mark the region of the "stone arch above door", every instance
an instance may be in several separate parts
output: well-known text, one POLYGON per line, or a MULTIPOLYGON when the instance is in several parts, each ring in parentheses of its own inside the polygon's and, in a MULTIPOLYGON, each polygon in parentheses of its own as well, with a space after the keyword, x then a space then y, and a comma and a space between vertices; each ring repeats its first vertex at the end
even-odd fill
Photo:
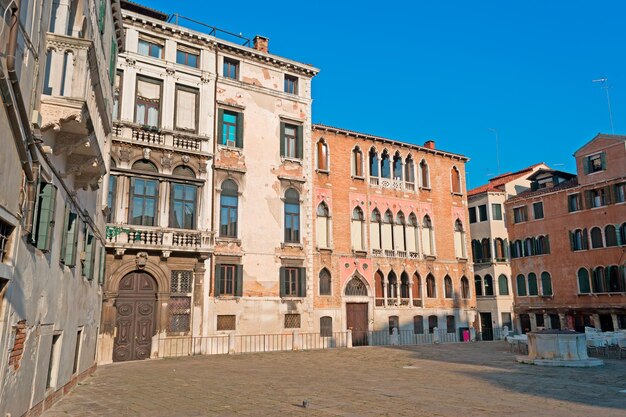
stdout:
POLYGON ((117 264, 120 266, 109 274, 107 274, 110 278, 106 280, 104 289, 106 294, 114 295, 118 294, 120 283, 124 277, 132 272, 141 271, 148 273, 155 281, 157 286, 156 293, 169 293, 169 277, 170 271, 165 269, 151 261, 149 255, 139 268, 137 259, 144 258, 143 253, 140 252, 133 258, 124 259, 121 263, 113 262, 113 265, 117 264))
POLYGON ((346 284, 343 292, 344 296, 365 297, 369 295, 369 290, 367 282, 363 279, 356 273, 346 284))

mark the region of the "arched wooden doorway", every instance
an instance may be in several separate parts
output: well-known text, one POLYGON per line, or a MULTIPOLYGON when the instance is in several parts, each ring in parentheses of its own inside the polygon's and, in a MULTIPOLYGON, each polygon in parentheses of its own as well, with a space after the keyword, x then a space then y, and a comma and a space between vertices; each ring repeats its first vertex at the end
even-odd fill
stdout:
POLYGON ((146 359, 150 357, 152 337, 155 333, 156 321, 156 282, 147 272, 136 271, 128 274, 121 279, 119 286, 119 293, 116 303, 117 310, 116 319, 117 334, 114 343, 113 362, 146 359))
POLYGON ((367 284, 355 274, 346 285, 344 292, 346 299, 346 328, 352 331, 352 340, 353 346, 364 346, 368 345, 369 315, 368 292, 367 284))

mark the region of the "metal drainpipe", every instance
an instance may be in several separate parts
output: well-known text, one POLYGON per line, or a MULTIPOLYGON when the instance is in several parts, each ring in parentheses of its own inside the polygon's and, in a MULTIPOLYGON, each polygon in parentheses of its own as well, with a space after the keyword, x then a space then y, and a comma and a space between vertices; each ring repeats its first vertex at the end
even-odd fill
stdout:
MULTIPOLYGON (((215 70, 214 93, 214 117, 213 136, 214 140, 213 147, 213 166, 214 168, 217 154, 217 123, 220 122, 216 120, 218 112, 217 109, 217 82, 219 77, 218 68, 218 47, 217 42, 214 43, 215 51, 215 70)), ((215 203, 216 195, 216 185, 215 168, 212 171, 212 186, 211 192, 212 196, 211 207, 211 229, 215 228, 215 211, 216 201, 215 203)), ((209 276, 214 278, 213 270, 215 269, 215 256, 213 252, 211 254, 211 265, 209 273, 209 276)), ((219 232, 219 226, 218 229, 213 236, 213 243, 215 247, 215 240, 219 232)), ((210 278, 209 283, 209 293, 210 295, 212 281, 210 278)))

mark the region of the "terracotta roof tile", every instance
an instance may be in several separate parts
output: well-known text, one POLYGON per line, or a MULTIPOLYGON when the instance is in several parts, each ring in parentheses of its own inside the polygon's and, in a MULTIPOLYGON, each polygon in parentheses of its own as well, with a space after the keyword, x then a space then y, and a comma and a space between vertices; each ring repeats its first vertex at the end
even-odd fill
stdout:
POLYGON ((468 196, 472 196, 480 194, 485 192, 492 191, 503 191, 502 187, 507 183, 514 180, 519 178, 527 174, 532 171, 535 167, 542 165, 546 165, 542 162, 541 162, 515 172, 510 172, 499 175, 490 179, 488 183, 468 191, 468 196))

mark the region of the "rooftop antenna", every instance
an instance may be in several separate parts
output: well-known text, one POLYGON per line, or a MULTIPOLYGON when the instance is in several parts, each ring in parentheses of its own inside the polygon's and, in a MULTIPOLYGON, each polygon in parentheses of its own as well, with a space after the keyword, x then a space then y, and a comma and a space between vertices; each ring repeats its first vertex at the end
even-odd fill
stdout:
POLYGON ((601 78, 597 79, 591 81, 594 83, 601 83, 601 88, 605 90, 606 92, 607 101, 611 127, 611 133, 614 134, 614 131, 612 113, 610 100, 609 91, 608 78, 601 78))
POLYGON ((488 128, 488 130, 493 132, 495 133, 496 143, 496 152, 497 172, 499 176, 501 172, 500 168, 499 149, 499 137, 498 130, 494 128, 488 128))

